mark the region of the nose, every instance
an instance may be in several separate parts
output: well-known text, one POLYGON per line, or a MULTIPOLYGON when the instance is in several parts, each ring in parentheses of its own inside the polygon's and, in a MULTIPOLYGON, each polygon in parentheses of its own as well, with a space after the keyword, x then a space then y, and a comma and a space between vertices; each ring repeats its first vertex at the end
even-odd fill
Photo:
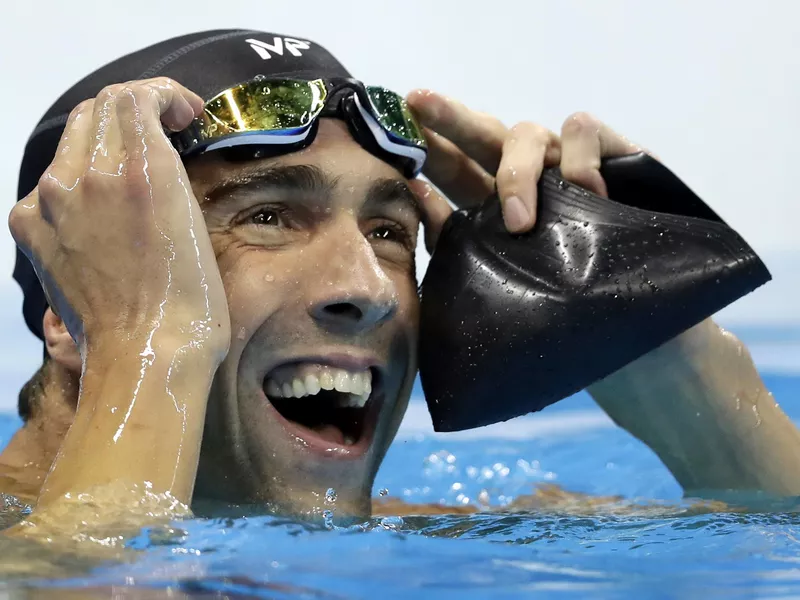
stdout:
POLYGON ((332 329, 357 332, 370 329, 383 322, 390 320, 396 311, 396 305, 392 302, 377 302, 366 296, 351 296, 339 298, 332 298, 328 301, 315 305, 312 314, 316 321, 332 329))
POLYGON ((398 310, 398 300, 394 283, 381 266, 370 244, 357 227, 339 227, 337 233, 329 235, 328 243, 322 248, 323 258, 320 262, 320 278, 313 284, 316 289, 309 311, 313 319, 320 325, 329 330, 342 333, 357 333, 369 330, 384 322, 391 320, 398 310))

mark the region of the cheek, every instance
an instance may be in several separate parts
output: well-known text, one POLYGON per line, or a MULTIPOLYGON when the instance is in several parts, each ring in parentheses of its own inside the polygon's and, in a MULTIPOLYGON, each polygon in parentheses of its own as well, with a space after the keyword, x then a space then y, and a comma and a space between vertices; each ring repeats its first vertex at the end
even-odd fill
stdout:
POLYGON ((418 332, 420 305, 416 282, 414 278, 407 275, 393 277, 398 295, 398 312, 396 318, 399 324, 405 331, 412 341, 416 342, 418 332))
POLYGON ((296 289, 285 277, 288 270, 287 259, 279 254, 267 254, 262 250, 230 244, 225 252, 218 256, 218 263, 228 303, 232 329, 232 345, 242 345, 272 315, 282 307, 296 305, 296 289))

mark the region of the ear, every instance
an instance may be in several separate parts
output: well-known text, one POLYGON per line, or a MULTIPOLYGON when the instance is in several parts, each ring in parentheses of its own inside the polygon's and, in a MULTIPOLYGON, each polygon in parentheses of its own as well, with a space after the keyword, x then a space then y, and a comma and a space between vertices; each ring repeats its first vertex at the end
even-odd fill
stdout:
POLYGON ((79 350, 61 318, 48 307, 43 318, 43 328, 47 352, 52 359, 73 373, 80 374, 82 369, 82 361, 79 350))

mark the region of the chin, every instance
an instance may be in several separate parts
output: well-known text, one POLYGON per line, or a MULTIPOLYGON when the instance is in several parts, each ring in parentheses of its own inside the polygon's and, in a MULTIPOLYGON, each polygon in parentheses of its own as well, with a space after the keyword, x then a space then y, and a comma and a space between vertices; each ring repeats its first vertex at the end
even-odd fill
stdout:
MULTIPOLYGON (((361 352, 323 352, 282 357, 248 374, 240 365, 231 384, 221 409, 210 410, 206 426, 219 432, 223 423, 227 423, 226 434, 207 434, 208 444, 204 438, 202 477, 198 477, 198 492, 236 503, 258 503, 278 512, 312 516, 332 509, 337 516, 370 516, 371 494, 374 478, 404 414, 413 384, 414 368, 407 359, 400 364, 361 352)), ((224 387, 225 373, 218 373, 220 384, 224 387)))

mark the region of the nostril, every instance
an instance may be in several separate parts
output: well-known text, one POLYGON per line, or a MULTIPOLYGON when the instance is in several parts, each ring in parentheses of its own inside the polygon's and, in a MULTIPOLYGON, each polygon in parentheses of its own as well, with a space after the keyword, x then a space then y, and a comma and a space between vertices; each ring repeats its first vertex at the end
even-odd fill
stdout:
POLYGON ((334 317, 343 318, 355 321, 360 321, 363 319, 364 315, 363 311, 355 305, 350 303, 336 303, 327 305, 324 310, 329 315, 334 317))

